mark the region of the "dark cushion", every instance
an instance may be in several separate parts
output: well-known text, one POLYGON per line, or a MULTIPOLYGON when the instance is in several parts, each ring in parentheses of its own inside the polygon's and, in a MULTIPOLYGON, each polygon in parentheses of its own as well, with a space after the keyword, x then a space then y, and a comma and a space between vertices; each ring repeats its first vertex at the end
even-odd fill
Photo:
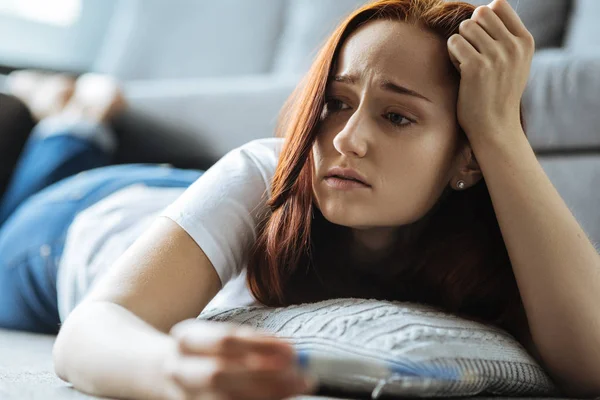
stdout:
POLYGON ((9 181, 19 156, 35 124, 35 123, 28 108, 18 98, 1 93, 0 94, 0 197, 3 194, 9 181))

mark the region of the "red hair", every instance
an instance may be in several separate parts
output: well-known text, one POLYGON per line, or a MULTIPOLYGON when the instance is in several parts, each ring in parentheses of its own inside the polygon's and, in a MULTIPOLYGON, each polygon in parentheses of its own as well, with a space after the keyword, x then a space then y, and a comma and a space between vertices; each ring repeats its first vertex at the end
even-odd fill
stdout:
MULTIPOLYGON (((341 45, 353 31, 372 20, 385 19, 417 24, 447 40, 453 34, 458 32, 460 22, 471 17, 475 7, 465 2, 447 2, 443 0, 378 0, 359 8, 337 27, 319 52, 309 71, 284 105, 277 128, 277 136, 286 138, 273 179, 269 204, 271 211, 258 226, 258 237, 250 256, 248 268, 248 284, 255 298, 267 306, 281 306, 341 297, 362 297, 426 303, 456 314, 497 324, 508 329, 518 315, 523 316, 522 304, 507 252, 484 178, 468 190, 456 191, 448 188, 425 217, 428 221, 426 228, 406 249, 398 249, 386 261, 389 272, 384 278, 358 271, 346 272, 352 260, 347 257, 348 228, 332 224, 325 219, 313 201, 312 182, 312 147, 317 134, 320 115, 323 109, 326 85, 341 45)), ((459 126, 461 140, 468 140, 459 126)), ((458 84, 458 72, 454 71, 458 84)))

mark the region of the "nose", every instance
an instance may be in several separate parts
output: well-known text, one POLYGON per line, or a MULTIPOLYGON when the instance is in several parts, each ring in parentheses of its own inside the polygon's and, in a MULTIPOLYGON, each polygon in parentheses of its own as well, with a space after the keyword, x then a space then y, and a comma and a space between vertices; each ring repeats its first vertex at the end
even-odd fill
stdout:
POLYGON ((350 118, 344 127, 333 139, 333 144, 336 150, 341 154, 352 157, 357 157, 361 158, 365 156, 367 152, 367 142, 363 131, 367 128, 363 126, 361 129, 362 112, 360 107, 350 118))

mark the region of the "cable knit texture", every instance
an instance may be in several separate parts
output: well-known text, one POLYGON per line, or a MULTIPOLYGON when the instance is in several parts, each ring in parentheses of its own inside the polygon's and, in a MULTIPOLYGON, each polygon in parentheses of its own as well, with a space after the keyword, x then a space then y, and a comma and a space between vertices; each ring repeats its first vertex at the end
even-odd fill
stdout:
MULTIPOLYGON (((268 331, 293 343, 297 349, 324 353, 329 356, 362 358, 400 365, 413 365, 423 371, 449 368, 459 372, 460 379, 456 381, 443 381, 428 379, 392 380, 384 385, 382 394, 421 396, 466 396, 480 393, 511 396, 553 396, 558 394, 551 380, 541 367, 511 335, 498 328, 460 318, 420 304, 358 299, 337 299, 279 308, 249 307, 205 310, 198 318, 206 320, 237 323, 268 331)), ((359 375, 344 376, 331 372, 319 377, 322 385, 351 392, 371 393, 382 380, 374 371, 365 371, 359 375)))

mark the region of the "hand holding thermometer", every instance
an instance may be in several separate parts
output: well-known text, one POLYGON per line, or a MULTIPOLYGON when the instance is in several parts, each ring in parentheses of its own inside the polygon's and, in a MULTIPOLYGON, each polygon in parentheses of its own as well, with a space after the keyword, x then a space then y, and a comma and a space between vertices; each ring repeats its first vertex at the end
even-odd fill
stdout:
POLYGON ((376 399, 381 393, 385 385, 393 381, 403 382, 405 388, 413 389, 420 388, 427 389, 449 381, 455 382, 461 378, 460 374, 454 369, 420 364, 413 362, 401 362, 389 363, 357 357, 343 357, 311 351, 299 350, 297 354, 297 363, 300 369, 322 381, 326 381, 334 377, 341 377, 347 379, 363 376, 367 376, 380 380, 372 392, 372 398, 376 399))

